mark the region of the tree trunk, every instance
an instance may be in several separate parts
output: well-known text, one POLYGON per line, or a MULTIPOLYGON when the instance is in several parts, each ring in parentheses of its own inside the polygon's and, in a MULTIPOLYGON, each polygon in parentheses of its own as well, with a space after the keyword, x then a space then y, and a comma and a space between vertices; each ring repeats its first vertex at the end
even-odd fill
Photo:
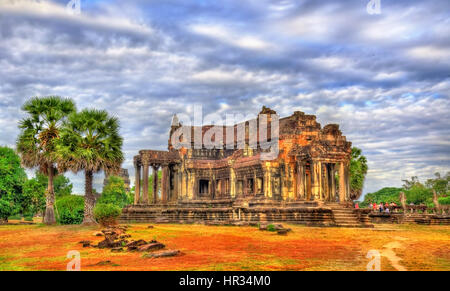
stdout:
POLYGON ((55 199, 54 186, 54 182, 53 184, 55 170, 52 164, 50 164, 47 169, 48 181, 48 186, 46 194, 46 208, 43 222, 48 225, 52 225, 56 224, 55 214, 54 209, 55 199))
POLYGON ((85 200, 84 213, 84 217, 82 225, 94 225, 98 223, 94 220, 93 210, 95 203, 95 198, 93 194, 93 175, 92 171, 85 171, 85 200))

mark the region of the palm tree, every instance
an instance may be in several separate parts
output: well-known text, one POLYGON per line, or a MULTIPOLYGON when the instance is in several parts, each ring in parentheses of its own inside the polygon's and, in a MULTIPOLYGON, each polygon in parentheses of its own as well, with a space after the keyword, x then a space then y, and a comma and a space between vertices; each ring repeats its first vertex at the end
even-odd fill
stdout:
POLYGON ((22 110, 29 114, 18 124, 21 131, 17 141, 17 150, 21 157, 22 163, 25 167, 31 168, 38 167, 40 171, 48 177, 48 187, 46 193, 46 210, 44 216, 44 223, 49 225, 56 223, 54 209, 55 198, 53 182, 54 177, 58 174, 55 155, 56 147, 55 145, 60 136, 60 132, 62 124, 66 119, 68 115, 76 111, 75 103, 71 99, 67 99, 56 96, 50 96, 46 97, 35 97, 30 99, 23 105, 22 110))
POLYGON ((353 201, 359 199, 362 194, 365 178, 368 171, 367 158, 362 154, 362 150, 353 146, 351 153, 350 170, 350 197, 353 201))
POLYGON ((118 174, 124 159, 122 151, 123 140, 119 133, 119 122, 117 118, 109 116, 105 110, 86 109, 80 112, 70 115, 61 132, 61 138, 57 146, 58 150, 58 164, 61 170, 70 170, 76 173, 82 170, 85 172, 85 204, 83 225, 96 224, 93 214, 93 210, 95 202, 95 198, 93 194, 93 174, 102 170, 111 174, 118 174))

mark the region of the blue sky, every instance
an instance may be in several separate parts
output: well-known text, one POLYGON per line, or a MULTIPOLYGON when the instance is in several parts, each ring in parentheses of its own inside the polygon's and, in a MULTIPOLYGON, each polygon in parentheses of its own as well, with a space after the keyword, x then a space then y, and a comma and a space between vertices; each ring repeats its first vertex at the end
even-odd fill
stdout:
MULTIPOLYGON (((401 186, 401 179, 416 175, 424 179, 450 170, 450 4, 448 0, 426 1, 395 1, 381 0, 381 14, 368 14, 366 8, 368 0, 330 1, 279 1, 259 0, 197 1, 181 0, 81 1, 81 15, 67 14, 66 4, 70 1, 0 0, 0 144, 14 146, 18 132, 17 123, 23 116, 20 106, 31 96, 59 95, 74 98, 79 108, 92 107, 105 109, 119 117, 122 125, 121 132, 125 139, 124 150, 127 159, 124 165, 134 177, 132 158, 141 149, 166 149, 172 113, 190 113, 195 104, 202 104, 205 113, 257 113, 263 105, 271 107, 284 117, 297 110, 316 115, 321 124, 339 123, 343 132, 354 145, 361 148, 370 163, 364 193, 371 192, 385 186, 401 186)), ((77 192, 83 193, 83 176, 70 175, 77 192)), ((95 187, 100 191, 102 176, 98 174, 95 187)))

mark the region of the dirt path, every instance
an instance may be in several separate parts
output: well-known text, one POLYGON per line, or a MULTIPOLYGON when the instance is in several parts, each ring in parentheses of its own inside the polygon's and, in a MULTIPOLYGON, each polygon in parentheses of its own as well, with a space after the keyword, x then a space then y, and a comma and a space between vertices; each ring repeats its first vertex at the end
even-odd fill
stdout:
POLYGON ((385 245, 381 255, 387 258, 390 262, 393 267, 398 271, 408 271, 405 267, 400 264, 401 258, 398 257, 395 252, 394 249, 399 249, 403 248, 403 246, 398 240, 406 240, 405 238, 399 237, 395 237, 396 240, 397 238, 397 241, 392 242, 385 245))

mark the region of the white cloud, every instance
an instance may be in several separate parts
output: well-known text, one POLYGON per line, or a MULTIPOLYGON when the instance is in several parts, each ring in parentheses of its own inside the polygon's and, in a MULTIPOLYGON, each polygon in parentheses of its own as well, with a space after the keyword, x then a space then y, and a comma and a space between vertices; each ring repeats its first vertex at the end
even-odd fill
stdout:
MULTIPOLYGON (((383 8, 382 14, 374 17, 365 13, 365 5, 353 5, 358 1, 305 1, 299 2, 275 1, 236 1, 200 3, 194 0, 177 3, 131 0, 116 2, 94 2, 82 7, 82 15, 67 15, 64 5, 52 3, 37 7, 0 5, 0 126, 0 144, 13 146, 18 133, 17 122, 23 115, 19 108, 28 97, 55 94, 74 98, 79 108, 92 107, 106 109, 120 119, 126 157, 125 165, 133 176, 132 158, 141 148, 167 149, 167 136, 172 114, 177 113, 192 114, 193 104, 202 104, 206 113, 258 113, 262 105, 271 106, 284 117, 297 109, 316 116, 322 124, 339 123, 345 136, 355 145, 362 148, 370 166, 365 192, 374 191, 383 186, 400 186, 402 178, 417 174, 424 179, 437 171, 445 172, 450 168, 449 149, 450 70, 447 35, 448 27, 448 1, 399 1, 383 8)), ((73 177, 77 193, 83 193, 83 175, 73 177)), ((101 178, 97 178, 97 189, 101 189, 101 178)))
POLYGON ((190 26, 190 30, 194 33, 208 37, 222 42, 228 44, 245 49, 261 51, 273 50, 275 47, 274 45, 255 36, 242 34, 242 31, 233 31, 230 29, 223 26, 212 24, 195 24, 190 26))

